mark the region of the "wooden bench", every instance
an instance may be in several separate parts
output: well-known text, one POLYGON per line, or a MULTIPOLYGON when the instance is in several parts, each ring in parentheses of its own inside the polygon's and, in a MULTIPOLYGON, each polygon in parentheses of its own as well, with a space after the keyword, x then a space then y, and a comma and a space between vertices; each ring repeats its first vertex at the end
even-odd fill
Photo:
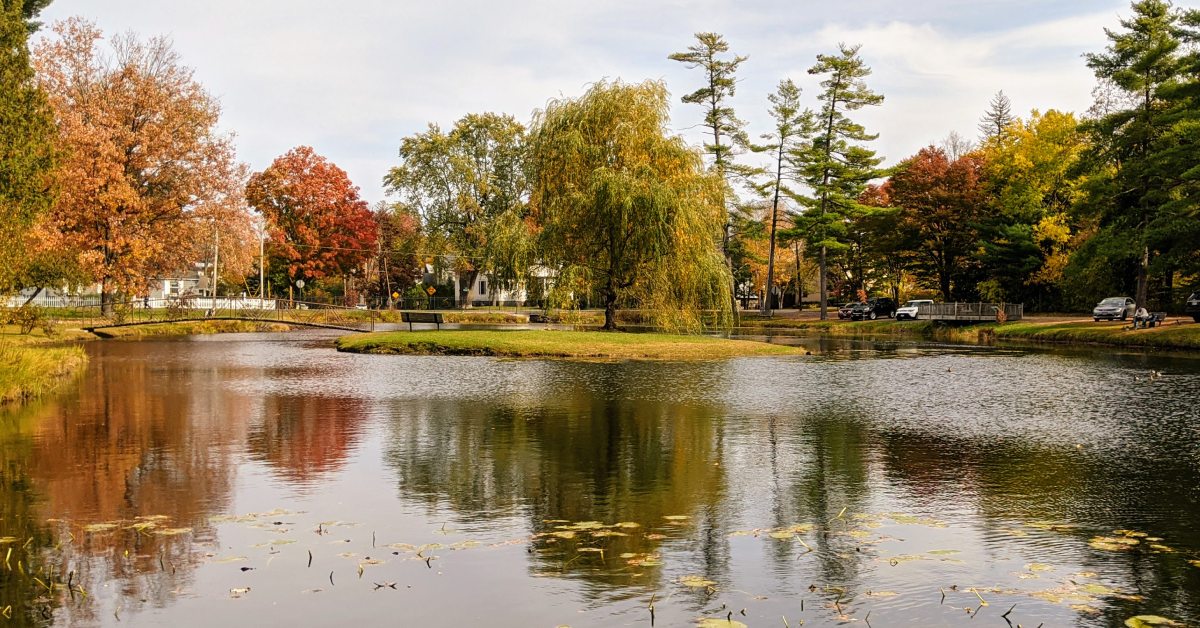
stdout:
POLYGON ((440 330, 440 326, 443 322, 443 317, 442 313, 432 312, 416 312, 402 311, 402 322, 408 323, 410 331, 412 331, 412 323, 433 323, 437 325, 437 329, 440 330))

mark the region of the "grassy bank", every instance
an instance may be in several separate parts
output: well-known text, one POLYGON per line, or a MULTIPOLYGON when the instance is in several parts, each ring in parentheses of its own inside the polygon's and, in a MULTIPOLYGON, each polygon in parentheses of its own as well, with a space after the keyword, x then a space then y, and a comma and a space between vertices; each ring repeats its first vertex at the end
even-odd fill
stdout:
POLYGON ((230 333, 271 332, 289 331, 290 327, 279 323, 267 323, 251 321, 221 320, 203 320, 190 322, 181 322, 100 329, 93 332, 98 336, 105 338, 120 338, 139 339, 151 337, 162 337, 230 333))
POLYGON ((805 350, 785 346, 700 336, 684 336, 664 334, 638 334, 614 332, 589 332, 532 330, 524 331, 453 331, 382 332, 344 336, 337 341, 338 351, 380 354, 465 355, 516 357, 548 357, 563 358, 699 360, 749 356, 801 355, 805 350))
POLYGON ((41 335, 19 335, 12 326, 0 326, 0 405, 5 405, 24 402, 50 393, 73 380, 74 376, 83 370, 88 358, 80 346, 50 346, 51 339, 41 335))
POLYGON ((1130 347, 1194 350, 1200 350, 1200 324, 1175 322, 1149 329, 1130 329, 1128 324, 1117 323, 1071 322, 1041 323, 1021 321, 993 327, 990 332, 996 339, 1069 344, 1097 344, 1130 347))
POLYGON ((985 323, 970 325, 954 325, 936 324, 929 321, 904 321, 884 320, 856 322, 835 320, 822 321, 789 319, 749 319, 742 322, 743 329, 788 330, 841 337, 872 339, 896 338, 985 344, 998 340, 1064 344, 1095 344, 1132 347, 1189 350, 1200 350, 1200 325, 1178 320, 1150 329, 1131 330, 1129 323, 1098 323, 1091 321, 1064 321, 1044 322, 1033 319, 1003 324, 985 323))

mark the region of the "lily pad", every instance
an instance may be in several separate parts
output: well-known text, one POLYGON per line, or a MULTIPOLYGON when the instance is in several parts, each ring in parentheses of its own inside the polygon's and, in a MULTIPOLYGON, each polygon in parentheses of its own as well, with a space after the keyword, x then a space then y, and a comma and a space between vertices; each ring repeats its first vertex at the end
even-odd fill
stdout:
POLYGON ((687 576, 680 577, 679 583, 685 586, 699 588, 701 588, 715 585, 717 583, 700 576, 691 575, 687 576))
POLYGON ((1185 625, 1176 621, 1156 615, 1140 615, 1126 619, 1125 625, 1130 628, 1143 628, 1155 626, 1160 626, 1179 627, 1185 625))
POLYGON ((719 618, 703 618, 698 623, 699 628, 748 628, 746 624, 736 620, 728 619, 724 616, 719 618))
POLYGON ((1054 566, 1047 564, 1034 562, 1026 565, 1025 566, 1026 569, 1031 572, 1039 572, 1052 570, 1054 566))
POLYGON ((684 515, 669 515, 663 517, 664 520, 671 521, 685 521, 691 518, 690 516, 684 515))

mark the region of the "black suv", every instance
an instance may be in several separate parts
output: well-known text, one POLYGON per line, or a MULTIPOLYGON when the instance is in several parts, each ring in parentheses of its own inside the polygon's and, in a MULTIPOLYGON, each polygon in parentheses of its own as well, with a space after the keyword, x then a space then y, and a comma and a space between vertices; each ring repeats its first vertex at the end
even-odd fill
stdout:
POLYGON ((870 298, 867 302, 856 304, 850 313, 851 320, 863 320, 865 319, 874 320, 881 316, 890 318, 894 317, 897 309, 897 304, 891 298, 885 297, 870 298))
POLYGON ((1200 291, 1194 291, 1188 298, 1185 305, 1185 314, 1192 316, 1193 320, 1198 323, 1200 323, 1200 291))

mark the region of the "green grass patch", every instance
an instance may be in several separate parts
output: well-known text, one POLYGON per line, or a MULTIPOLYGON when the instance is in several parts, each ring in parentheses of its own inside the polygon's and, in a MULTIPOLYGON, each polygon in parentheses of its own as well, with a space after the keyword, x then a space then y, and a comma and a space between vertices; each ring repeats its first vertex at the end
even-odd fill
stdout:
POLYGON ((1129 323, 1098 323, 1090 321, 1083 321, 1048 323, 1027 322, 1021 321, 994 327, 994 337, 1003 340, 1020 340, 1040 342, 1083 344, 1101 344, 1119 346, 1200 350, 1200 324, 1176 321, 1148 329, 1130 329, 1129 323))
POLYGON ((816 320, 773 318, 744 318, 739 326, 748 329, 783 329, 809 332, 842 337, 899 337, 932 338, 943 330, 929 321, 898 321, 890 319, 883 319, 872 321, 851 321, 835 319, 822 321, 816 320))
POLYGON ((748 341, 731 340, 704 336, 686 336, 665 334, 539 330, 446 330, 448 331, 380 332, 345 336, 337 340, 338 351, 380 354, 462 355, 544 358, 702 360, 749 356, 803 355, 805 349, 748 341))
POLYGON ((88 358, 80 346, 47 346, 43 343, 5 334, 0 336, 0 405, 24 402, 47 394, 70 382, 86 365, 88 358))
POLYGON ((202 320, 200 321, 177 322, 96 329, 94 333, 102 338, 121 338, 138 339, 152 337, 165 337, 227 333, 276 332, 291 330, 288 325, 253 321, 221 320, 202 320))

